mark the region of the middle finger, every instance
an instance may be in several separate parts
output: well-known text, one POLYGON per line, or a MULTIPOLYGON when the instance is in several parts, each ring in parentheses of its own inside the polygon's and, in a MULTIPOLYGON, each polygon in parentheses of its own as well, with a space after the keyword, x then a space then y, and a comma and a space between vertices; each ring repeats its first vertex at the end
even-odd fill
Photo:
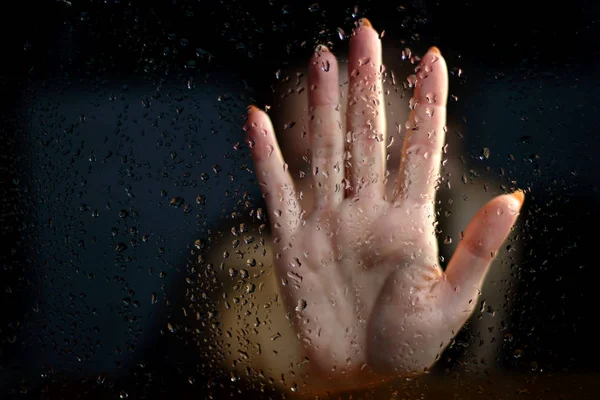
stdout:
POLYGON ((350 158, 347 163, 347 175, 351 184, 350 194, 368 198, 383 197, 384 185, 385 157, 385 114, 382 87, 382 76, 383 72, 381 42, 378 34, 367 19, 363 18, 359 22, 359 26, 355 31, 350 43, 349 60, 349 82, 346 141, 349 148, 350 158))

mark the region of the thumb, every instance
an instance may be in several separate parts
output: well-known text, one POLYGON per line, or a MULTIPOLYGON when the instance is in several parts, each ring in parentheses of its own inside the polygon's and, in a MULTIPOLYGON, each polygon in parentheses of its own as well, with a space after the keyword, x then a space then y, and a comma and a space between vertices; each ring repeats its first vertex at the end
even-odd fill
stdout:
POLYGON ((471 303, 470 309, 475 306, 475 301, 486 274, 495 257, 498 250, 507 237, 516 221, 525 197, 523 192, 519 190, 511 194, 499 196, 491 200, 478 211, 466 228, 463 238, 450 261, 446 271, 446 277, 453 291, 453 295, 461 306, 471 303))

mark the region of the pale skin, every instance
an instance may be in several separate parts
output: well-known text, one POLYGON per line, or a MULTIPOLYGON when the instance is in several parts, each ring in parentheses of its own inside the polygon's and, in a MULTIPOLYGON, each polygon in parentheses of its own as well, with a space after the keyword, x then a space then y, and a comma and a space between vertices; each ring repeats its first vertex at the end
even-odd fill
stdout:
POLYGON ((417 79, 411 104, 412 110, 407 124, 397 182, 387 182, 386 175, 385 104, 383 100, 381 42, 368 20, 362 19, 349 42, 349 85, 346 116, 341 115, 338 64, 332 52, 319 46, 308 64, 310 158, 315 199, 312 209, 302 209, 300 199, 279 148, 273 127, 267 114, 253 106, 249 107, 246 128, 257 177, 267 205, 276 255, 274 262, 288 312, 305 350, 310 370, 333 379, 342 387, 350 389, 397 377, 421 373, 431 367, 474 310, 482 283, 496 253, 511 231, 524 199, 522 191, 496 197, 481 208, 464 231, 460 244, 445 270, 440 267, 435 229, 435 194, 438 185, 445 134, 448 75, 445 60, 435 46, 425 54, 416 70, 417 79), (386 195, 386 185, 395 185, 392 196, 386 195), (346 118, 347 133, 342 131, 341 118, 346 118))

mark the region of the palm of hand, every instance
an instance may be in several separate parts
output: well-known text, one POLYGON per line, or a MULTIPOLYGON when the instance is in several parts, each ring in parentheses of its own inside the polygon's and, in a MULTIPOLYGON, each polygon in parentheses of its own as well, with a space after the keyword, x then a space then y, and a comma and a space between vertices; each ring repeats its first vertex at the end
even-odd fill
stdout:
POLYGON ((356 30, 350 45, 348 115, 349 140, 341 131, 336 59, 323 47, 316 52, 309 66, 309 123, 316 204, 314 210, 301 210, 291 177, 286 169, 270 121, 264 112, 250 108, 247 127, 257 174, 269 209, 277 253, 275 262, 289 314, 304 345, 312 368, 339 377, 345 377, 350 385, 361 385, 360 380, 368 381, 372 375, 390 377, 422 371, 430 366, 471 314, 481 284, 496 252, 514 224, 523 199, 522 192, 497 197, 480 210, 466 229, 463 239, 445 272, 439 267, 435 222, 434 200, 444 138, 447 73, 443 59, 435 47, 429 51, 418 68, 411 115, 404 143, 397 195, 390 199, 384 197, 385 187, 384 103, 381 88, 381 49, 378 36, 367 22, 356 30), (344 139, 349 151, 344 151, 344 139))
POLYGON ((383 201, 375 205, 346 200, 337 212, 331 212, 326 215, 313 214, 296 233, 297 248, 304 251, 284 251, 278 261, 279 271, 286 271, 284 276, 286 300, 295 313, 296 325, 309 349, 309 359, 325 371, 335 371, 352 376, 371 365, 379 370, 394 369, 398 372, 412 372, 426 368, 440 351, 440 343, 446 343, 452 335, 448 329, 455 329, 461 326, 444 326, 443 291, 448 288, 437 262, 437 242, 427 216, 423 216, 422 207, 400 206, 383 201))

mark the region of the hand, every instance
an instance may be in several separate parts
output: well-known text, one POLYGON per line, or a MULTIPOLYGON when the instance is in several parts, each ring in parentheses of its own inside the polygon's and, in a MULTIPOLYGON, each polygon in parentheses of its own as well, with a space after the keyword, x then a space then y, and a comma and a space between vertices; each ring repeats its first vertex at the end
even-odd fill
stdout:
POLYGON ((310 61, 308 78, 309 102, 309 133, 313 187, 315 194, 314 210, 302 210, 294 184, 280 151, 271 122, 266 113, 251 105, 246 126, 257 177, 266 201, 277 255, 275 261, 281 292, 297 332, 302 340, 312 369, 344 383, 346 387, 359 386, 374 380, 421 372, 430 367, 470 316, 477 302, 478 290, 495 255, 516 221, 524 196, 521 191, 497 197, 483 207, 469 224, 456 251, 444 272, 438 264, 438 250, 435 232, 435 194, 438 183, 445 132, 448 77, 446 64, 438 49, 432 46, 416 69, 417 79, 406 129, 396 189, 390 199, 385 194, 386 177, 385 104, 382 82, 381 42, 376 31, 363 18, 350 39, 347 132, 342 132, 337 60, 327 48, 320 46, 310 61))

